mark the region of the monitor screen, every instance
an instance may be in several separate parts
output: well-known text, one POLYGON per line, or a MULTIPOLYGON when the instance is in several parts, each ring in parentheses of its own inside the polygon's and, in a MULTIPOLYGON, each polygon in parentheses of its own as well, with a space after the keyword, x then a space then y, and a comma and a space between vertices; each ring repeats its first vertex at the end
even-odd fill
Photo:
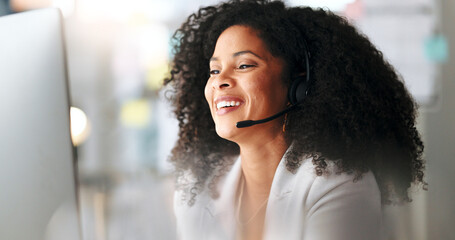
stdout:
POLYGON ((77 187, 73 149, 70 136, 69 96, 64 43, 62 29, 62 17, 58 9, 43 9, 0 17, 0 218, 0 239, 28 240, 33 239, 80 239, 81 234, 78 214, 77 187))

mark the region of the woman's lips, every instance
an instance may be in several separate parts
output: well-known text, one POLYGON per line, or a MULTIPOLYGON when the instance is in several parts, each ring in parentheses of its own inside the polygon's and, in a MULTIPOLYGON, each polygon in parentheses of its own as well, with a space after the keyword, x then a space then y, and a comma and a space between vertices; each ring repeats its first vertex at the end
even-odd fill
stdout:
POLYGON ((216 111, 217 115, 221 115, 220 116, 236 110, 241 106, 235 106, 233 107, 227 107, 221 108, 217 110, 216 111))
POLYGON ((243 100, 237 97, 231 96, 220 96, 215 99, 214 104, 215 109, 217 115, 224 115, 228 113, 236 110, 243 105, 243 100))

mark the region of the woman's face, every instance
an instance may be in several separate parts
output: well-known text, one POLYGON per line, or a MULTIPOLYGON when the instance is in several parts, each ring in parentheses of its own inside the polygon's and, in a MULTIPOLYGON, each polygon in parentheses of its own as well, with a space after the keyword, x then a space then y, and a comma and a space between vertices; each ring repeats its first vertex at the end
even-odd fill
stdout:
POLYGON ((238 143, 240 141, 263 130, 272 134, 278 130, 281 132, 283 120, 279 118, 267 123, 240 129, 235 127, 237 122, 245 120, 257 120, 265 118, 285 109, 287 102, 287 89, 282 78, 284 65, 284 60, 274 57, 268 50, 265 44, 259 37, 254 29, 244 26, 236 25, 228 28, 218 38, 213 55, 210 60, 210 76, 205 88, 205 97, 210 107, 212 116, 216 126, 217 134, 221 137, 238 143))

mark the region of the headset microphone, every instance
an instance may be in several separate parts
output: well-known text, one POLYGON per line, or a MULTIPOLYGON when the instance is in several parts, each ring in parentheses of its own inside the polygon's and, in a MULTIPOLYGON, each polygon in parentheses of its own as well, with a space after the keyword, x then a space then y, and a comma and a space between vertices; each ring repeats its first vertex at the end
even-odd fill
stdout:
POLYGON ((248 120, 237 122, 236 125, 237 128, 243 128, 252 126, 258 124, 264 123, 270 121, 279 117, 293 110, 298 106, 296 105, 292 105, 284 110, 270 117, 264 119, 258 120, 248 120))

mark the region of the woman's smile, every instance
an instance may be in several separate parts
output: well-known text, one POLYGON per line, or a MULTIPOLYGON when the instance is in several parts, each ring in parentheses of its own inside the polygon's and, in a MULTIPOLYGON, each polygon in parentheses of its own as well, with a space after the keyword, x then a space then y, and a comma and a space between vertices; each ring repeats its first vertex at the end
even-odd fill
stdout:
POLYGON ((237 97, 231 96, 221 96, 216 98, 214 102, 214 106, 216 106, 216 114, 220 116, 236 110, 245 102, 243 100, 237 97))

